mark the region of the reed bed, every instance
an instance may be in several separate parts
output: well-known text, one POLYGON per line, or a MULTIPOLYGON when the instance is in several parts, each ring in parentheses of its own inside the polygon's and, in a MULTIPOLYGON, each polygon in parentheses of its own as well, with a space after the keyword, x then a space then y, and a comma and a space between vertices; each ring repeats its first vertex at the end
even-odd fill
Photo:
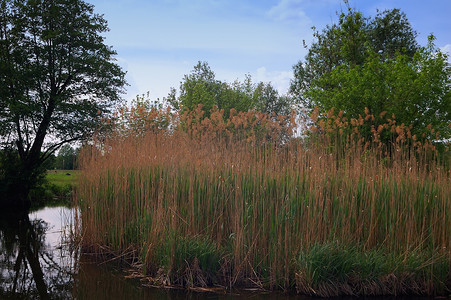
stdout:
POLYGON ((200 109, 176 117, 168 111, 141 111, 133 117, 141 119, 139 132, 122 122, 113 134, 94 141, 82 154, 81 161, 83 172, 76 194, 76 202, 80 206, 82 229, 80 233, 84 250, 100 253, 106 249, 118 255, 132 249, 144 275, 155 284, 194 287, 252 288, 294 290, 302 294, 321 296, 399 294, 448 294, 451 289, 450 261, 451 255, 450 229, 451 195, 450 172, 442 156, 438 155, 432 143, 411 135, 408 126, 394 124, 394 118, 376 124, 377 118, 368 114, 356 120, 347 120, 340 113, 322 117, 314 113, 315 128, 310 130, 310 137, 294 138, 290 136, 294 118, 269 116, 257 112, 239 113, 232 111, 229 119, 224 119, 221 111, 213 111, 210 118, 203 118, 200 109), (362 126, 372 126, 372 137, 363 137, 358 129, 362 126))

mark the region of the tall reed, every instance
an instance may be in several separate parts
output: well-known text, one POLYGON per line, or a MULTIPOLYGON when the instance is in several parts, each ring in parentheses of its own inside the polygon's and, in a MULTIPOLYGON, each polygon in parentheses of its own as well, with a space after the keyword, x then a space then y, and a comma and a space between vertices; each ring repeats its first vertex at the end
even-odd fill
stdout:
POLYGON ((331 114, 326 120, 312 116, 317 125, 308 138, 289 138, 294 118, 269 116, 257 112, 239 113, 232 111, 229 119, 224 120, 221 111, 213 111, 210 118, 202 118, 201 109, 175 117, 168 111, 153 111, 144 117, 143 129, 137 134, 124 127, 85 148, 81 160, 83 174, 77 193, 76 200, 81 209, 83 246, 85 250, 100 252, 106 249, 116 253, 134 248, 143 267, 143 273, 161 284, 176 284, 186 286, 205 286, 220 285, 228 288, 247 286, 270 289, 296 289, 299 293, 323 296, 346 294, 397 294, 401 293, 442 294, 450 291, 450 268, 451 188, 450 171, 445 169, 431 142, 411 136, 407 126, 395 124, 393 117, 371 131, 373 135, 370 139, 361 136, 359 126, 370 126, 375 117, 368 113, 358 120, 347 120, 340 114, 331 114), (175 125, 156 129, 152 120, 177 120, 175 125), (391 133, 390 142, 384 144, 381 137, 384 130, 391 133))

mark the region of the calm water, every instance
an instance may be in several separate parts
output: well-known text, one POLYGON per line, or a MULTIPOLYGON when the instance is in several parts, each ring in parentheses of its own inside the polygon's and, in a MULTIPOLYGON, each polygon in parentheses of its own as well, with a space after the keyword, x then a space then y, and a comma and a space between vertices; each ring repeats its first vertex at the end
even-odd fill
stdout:
MULTIPOLYGON (((273 293, 268 294, 241 292, 230 295, 221 295, 206 293, 196 293, 177 290, 149 288, 141 286, 139 281, 125 278, 123 274, 110 265, 100 265, 85 255, 80 254, 77 248, 72 250, 68 241, 70 235, 70 225, 73 218, 72 211, 64 207, 45 208, 18 219, 1 216, 0 223, 0 299, 99 299, 201 299, 236 300, 253 299, 257 300, 272 299, 280 300, 309 299, 319 299, 313 298, 273 293)), ((428 299, 426 298, 396 298, 392 297, 378 298, 360 298, 363 299, 428 299)), ((349 297, 344 299, 358 299, 349 297)))

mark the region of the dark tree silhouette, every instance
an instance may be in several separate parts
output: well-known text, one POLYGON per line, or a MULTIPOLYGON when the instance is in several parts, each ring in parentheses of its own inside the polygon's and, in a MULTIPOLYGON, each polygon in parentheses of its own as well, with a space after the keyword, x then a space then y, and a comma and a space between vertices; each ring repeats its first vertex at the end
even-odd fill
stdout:
POLYGON ((52 1, 36 0, 0 0, 0 140, 2 147, 2 162, 0 162, 0 194, 4 196, 0 201, 0 205, 25 209, 31 204, 27 196, 31 188, 36 185, 43 172, 41 166, 53 153, 66 143, 83 139, 89 136, 99 124, 100 116, 109 112, 112 106, 120 100, 120 95, 125 84, 124 73, 114 61, 115 50, 104 44, 104 38, 101 34, 108 30, 107 23, 101 15, 95 14, 93 6, 81 0, 56 0, 52 1))

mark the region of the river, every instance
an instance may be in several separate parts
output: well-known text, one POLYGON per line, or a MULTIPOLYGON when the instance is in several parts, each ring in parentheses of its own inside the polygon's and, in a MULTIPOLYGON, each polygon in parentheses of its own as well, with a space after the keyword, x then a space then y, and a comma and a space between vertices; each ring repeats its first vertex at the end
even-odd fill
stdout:
MULTIPOLYGON (((6 216, 1 216, 0 223, 0 299, 93 299, 97 300, 108 299, 157 299, 242 300, 247 299, 264 300, 268 299, 285 300, 304 299, 302 300, 319 299, 296 295, 288 295, 281 293, 260 293, 245 291, 240 291, 225 295, 220 294, 192 292, 181 290, 145 287, 136 279, 129 279, 114 265, 110 263, 102 264, 87 255, 80 253, 79 248, 73 248, 69 242, 73 223, 73 210, 65 207, 47 207, 18 218, 10 218, 6 216)), ((367 297, 363 299, 419 299, 429 299, 427 298, 397 297, 372 298, 367 297)), ((345 299, 358 299, 348 297, 345 299)))

